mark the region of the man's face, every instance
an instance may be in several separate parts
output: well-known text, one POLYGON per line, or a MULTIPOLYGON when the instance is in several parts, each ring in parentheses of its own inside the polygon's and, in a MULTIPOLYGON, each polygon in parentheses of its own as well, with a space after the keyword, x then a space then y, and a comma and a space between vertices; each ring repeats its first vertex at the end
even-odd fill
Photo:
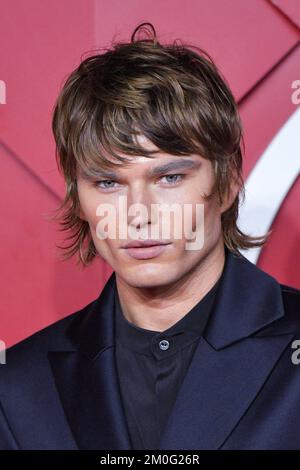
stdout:
MULTIPOLYGON (((78 172, 77 186, 81 209, 81 217, 88 222, 96 249, 100 255, 128 285, 141 288, 162 286, 176 282, 198 267, 202 260, 223 241, 221 227, 221 214, 224 210, 218 203, 217 195, 206 201, 203 196, 211 193, 214 182, 214 172, 210 161, 198 155, 178 156, 158 152, 154 158, 140 157, 130 157, 130 163, 125 166, 119 162, 119 168, 113 169, 112 172, 102 171, 98 179, 91 181, 78 172), (125 245, 138 240, 153 240, 165 243, 157 247, 127 249, 125 245), (116 236, 100 237, 101 230, 99 223, 105 216, 107 221, 117 228, 116 236), (176 217, 169 216, 172 212, 163 212, 160 208, 172 206, 176 204, 176 217), (192 246, 192 242, 200 240, 203 233, 203 245, 199 248, 186 249, 187 245, 192 246), (104 203, 112 209, 109 219, 107 212, 97 213, 104 203), (132 204, 139 204, 143 211, 131 212, 132 204), (126 203, 127 211, 120 204, 121 199, 126 203), (201 215, 201 205, 204 211, 204 221, 201 215)), ((144 147, 148 149, 156 149, 153 144, 141 136, 144 147)))

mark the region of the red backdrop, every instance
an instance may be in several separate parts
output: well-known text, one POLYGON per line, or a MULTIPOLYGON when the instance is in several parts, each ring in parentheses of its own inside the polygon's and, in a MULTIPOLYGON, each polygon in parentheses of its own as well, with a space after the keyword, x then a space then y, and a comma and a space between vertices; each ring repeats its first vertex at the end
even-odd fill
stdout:
MULTIPOLYGON (((6 85, 6 100, 0 104, 1 238, 1 286, 0 337, 9 346, 38 330, 82 307, 97 296, 111 272, 111 268, 98 260, 86 270, 76 267, 75 260, 61 263, 54 245, 62 239, 56 225, 46 219, 56 207, 63 196, 64 184, 57 170, 54 155, 54 142, 51 132, 51 115, 55 99, 65 78, 80 62, 82 55, 98 47, 109 46, 112 40, 127 40, 138 23, 148 21, 153 23, 162 42, 178 38, 206 49, 216 61, 230 85, 239 104, 245 131, 246 153, 244 167, 245 181, 269 144, 299 106, 291 101, 291 83, 300 78, 300 2, 296 0, 254 0, 247 2, 236 0, 165 0, 161 2, 146 0, 53 0, 46 2, 35 0, 0 0, 1 21, 0 38, 0 78, 6 85)), ((299 220, 300 180, 295 178, 272 223, 273 233, 269 242, 260 255, 257 264, 280 281, 300 288, 299 220)), ((287 156, 282 155, 282 172, 287 156)))

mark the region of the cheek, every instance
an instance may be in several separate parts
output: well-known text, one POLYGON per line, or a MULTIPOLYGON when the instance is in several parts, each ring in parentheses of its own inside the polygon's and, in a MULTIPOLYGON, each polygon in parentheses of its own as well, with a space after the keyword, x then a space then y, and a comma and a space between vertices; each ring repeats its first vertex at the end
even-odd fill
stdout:
POLYGON ((91 194, 87 189, 83 188, 78 188, 78 194, 80 203, 81 211, 86 221, 88 222, 92 238, 96 247, 98 252, 106 259, 105 253, 107 249, 107 240, 100 239, 97 235, 97 225, 101 219, 101 217, 97 215, 97 208, 99 204, 98 198, 91 194))
POLYGON ((78 194, 81 210, 86 220, 89 224, 91 230, 94 234, 98 223, 101 218, 97 213, 97 209, 100 203, 98 198, 94 191, 91 191, 83 185, 78 187, 78 194))
POLYGON ((213 234, 217 234, 221 229, 221 223, 219 207, 215 198, 211 200, 205 200, 202 198, 201 200, 193 205, 192 215, 188 219, 188 227, 190 227, 189 232, 192 238, 196 236, 199 241, 203 237, 204 243, 209 239, 213 238, 213 234))
POLYGON ((88 222, 92 222, 94 215, 95 217, 95 202, 90 190, 89 189, 86 183, 81 182, 77 181, 78 196, 79 202, 82 215, 88 222))
POLYGON ((204 226, 205 235, 206 239, 210 239, 212 241, 219 236, 222 231, 221 218, 220 210, 219 206, 215 200, 208 203, 205 207, 204 226))

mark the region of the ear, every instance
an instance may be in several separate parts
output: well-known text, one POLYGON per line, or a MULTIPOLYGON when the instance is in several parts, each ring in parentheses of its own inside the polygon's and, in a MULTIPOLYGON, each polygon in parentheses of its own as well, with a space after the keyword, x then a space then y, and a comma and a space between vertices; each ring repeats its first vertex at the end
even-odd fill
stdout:
POLYGON ((225 212, 231 207, 237 196, 239 192, 240 188, 240 186, 236 178, 233 178, 231 183, 229 192, 227 195, 227 197, 225 197, 222 204, 221 203, 220 211, 221 213, 225 212))
POLYGON ((87 219, 84 212, 80 206, 79 212, 79 216, 78 217, 83 220, 86 221, 87 221, 87 219))

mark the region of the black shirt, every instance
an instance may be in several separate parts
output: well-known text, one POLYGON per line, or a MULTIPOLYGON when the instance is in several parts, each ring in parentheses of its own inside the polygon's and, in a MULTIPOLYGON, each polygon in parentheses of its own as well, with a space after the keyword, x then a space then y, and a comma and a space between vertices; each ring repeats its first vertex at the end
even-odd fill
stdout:
POLYGON ((116 289, 115 308, 116 362, 122 399, 133 449, 158 449, 161 435, 189 365, 198 342, 204 331, 222 278, 222 275, 207 294, 180 320, 163 332, 153 331, 141 328, 128 321, 123 314, 118 294, 116 289))

